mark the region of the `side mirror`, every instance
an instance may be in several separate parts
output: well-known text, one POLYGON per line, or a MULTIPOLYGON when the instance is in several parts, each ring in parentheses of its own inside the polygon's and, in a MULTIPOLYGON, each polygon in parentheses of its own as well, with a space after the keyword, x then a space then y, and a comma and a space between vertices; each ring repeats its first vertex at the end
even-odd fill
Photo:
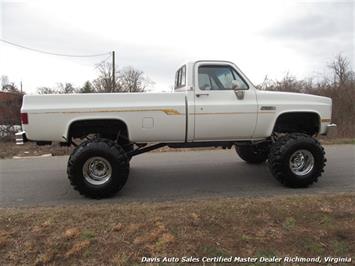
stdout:
POLYGON ((232 89, 234 90, 236 97, 240 100, 244 99, 244 90, 240 87, 238 82, 235 80, 233 80, 232 83, 232 89))

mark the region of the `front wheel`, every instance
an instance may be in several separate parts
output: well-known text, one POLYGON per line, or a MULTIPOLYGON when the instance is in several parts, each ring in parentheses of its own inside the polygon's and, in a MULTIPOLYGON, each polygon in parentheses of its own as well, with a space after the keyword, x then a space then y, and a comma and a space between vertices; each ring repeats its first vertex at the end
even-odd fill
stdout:
POLYGON ((105 198, 110 197, 117 193, 123 187, 127 180, 129 172, 129 161, 123 148, 111 140, 98 138, 96 139, 84 142, 77 147, 69 157, 67 171, 69 180, 76 191, 77 190, 81 194, 91 198, 105 198))
POLYGON ((283 184, 288 187, 297 188, 302 187, 306 187, 318 181, 318 179, 324 170, 326 160, 325 157, 325 153, 323 148, 317 140, 308 135, 299 133, 293 133, 281 137, 272 145, 268 159, 269 167, 274 177, 283 184))

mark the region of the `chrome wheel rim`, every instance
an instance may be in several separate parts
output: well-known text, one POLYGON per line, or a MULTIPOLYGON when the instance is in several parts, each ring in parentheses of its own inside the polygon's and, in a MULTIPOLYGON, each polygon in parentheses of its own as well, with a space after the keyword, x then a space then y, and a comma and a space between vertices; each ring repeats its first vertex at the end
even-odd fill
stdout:
POLYGON ((295 175, 300 176, 304 176, 308 174, 313 170, 314 166, 314 157, 310 151, 301 149, 303 150, 298 150, 293 153, 290 157, 289 162, 290 169, 295 175))
POLYGON ((102 157, 91 157, 84 163, 82 171, 83 171, 83 175, 86 181, 91 184, 94 185, 101 185, 106 183, 111 177, 112 173, 112 169, 111 165, 108 160, 102 157))

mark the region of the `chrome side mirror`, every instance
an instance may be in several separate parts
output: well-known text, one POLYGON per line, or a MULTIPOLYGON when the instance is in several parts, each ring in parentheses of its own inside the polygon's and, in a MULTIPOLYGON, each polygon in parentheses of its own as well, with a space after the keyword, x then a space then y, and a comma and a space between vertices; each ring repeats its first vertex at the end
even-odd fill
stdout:
POLYGON ((236 96, 238 100, 240 100, 244 99, 245 92, 243 91, 245 90, 234 90, 236 96))

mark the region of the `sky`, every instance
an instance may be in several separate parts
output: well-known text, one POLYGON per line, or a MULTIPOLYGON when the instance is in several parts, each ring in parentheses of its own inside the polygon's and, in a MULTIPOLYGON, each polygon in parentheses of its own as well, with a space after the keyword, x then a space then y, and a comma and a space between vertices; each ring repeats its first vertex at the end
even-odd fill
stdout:
POLYGON ((0 42, 0 75, 7 75, 17 86, 22 81, 25 92, 29 94, 36 93, 36 89, 43 86, 54 87, 60 82, 69 82, 76 86, 82 86, 86 80, 93 80, 98 74, 96 64, 106 59, 110 62, 109 52, 115 49, 117 68, 132 66, 143 71, 154 83, 150 91, 169 91, 173 84, 176 69, 187 61, 201 59, 226 60, 235 62, 254 84, 261 84, 266 75, 272 79, 281 79, 287 72, 299 78, 321 77, 327 74, 327 65, 340 53, 348 58, 354 67, 354 1, 272 1, 192 0, 176 0, 74 1, 20 1, 0 0, 0 38, 28 47, 56 53, 83 55, 108 53, 97 57, 83 58, 61 57, 37 53, 19 48, 0 42))

